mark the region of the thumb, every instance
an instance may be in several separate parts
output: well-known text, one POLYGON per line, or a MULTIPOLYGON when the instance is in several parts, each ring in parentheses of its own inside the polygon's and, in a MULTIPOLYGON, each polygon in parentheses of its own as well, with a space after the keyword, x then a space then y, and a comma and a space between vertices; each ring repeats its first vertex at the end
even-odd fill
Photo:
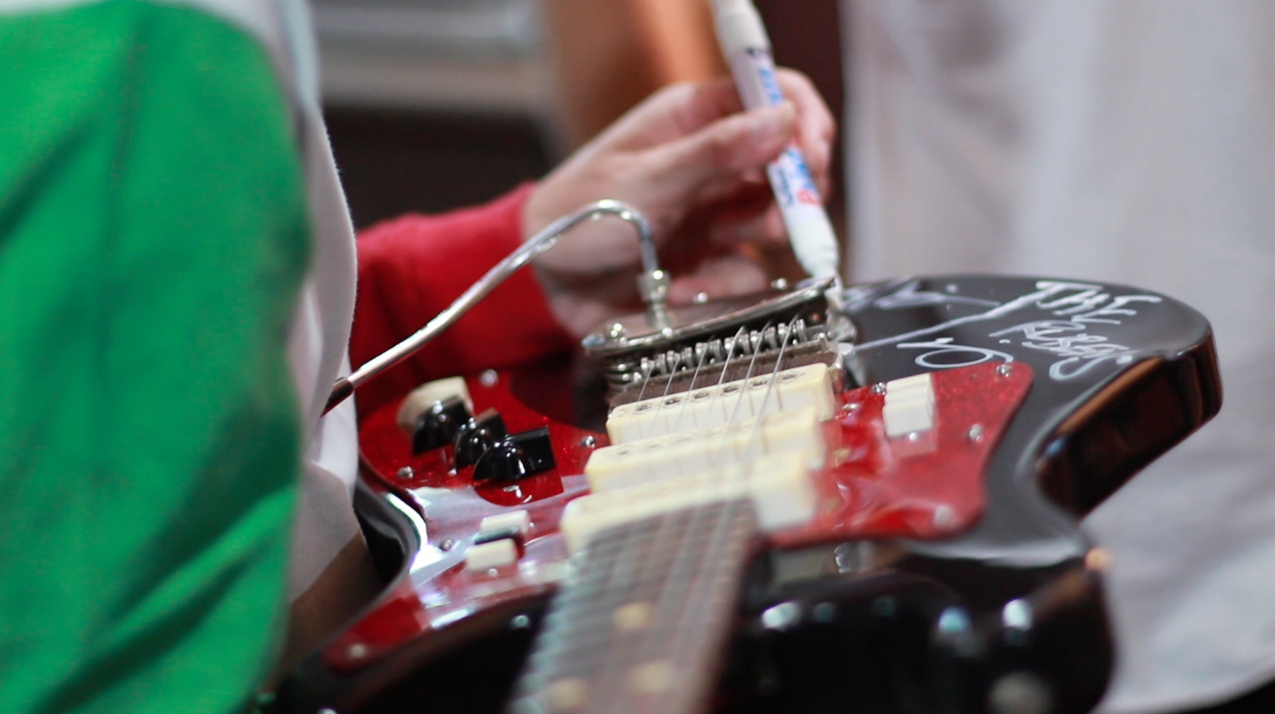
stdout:
POLYGON ((736 178, 745 172, 761 168, 776 158, 793 137, 796 126, 795 109, 791 103, 785 102, 778 105, 766 107, 720 119, 689 135, 654 149, 652 157, 656 181, 680 200, 709 182, 723 178, 736 178))

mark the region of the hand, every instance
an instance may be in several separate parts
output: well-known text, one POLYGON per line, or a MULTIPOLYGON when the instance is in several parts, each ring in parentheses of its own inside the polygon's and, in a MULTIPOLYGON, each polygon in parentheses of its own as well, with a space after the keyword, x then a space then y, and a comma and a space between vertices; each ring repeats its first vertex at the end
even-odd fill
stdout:
MULTIPOLYGON (((578 151, 538 185, 526 203, 522 219, 524 239, 559 217, 603 197, 621 200, 640 210, 651 222, 663 267, 673 275, 670 303, 687 303, 701 290, 716 298, 763 289, 768 279, 748 253, 746 245, 783 243, 787 237, 763 169, 793 140, 798 141, 819 190, 826 194, 835 124, 832 115, 809 80, 799 73, 782 69, 777 76, 789 102, 743 114, 737 92, 728 78, 669 87, 651 96, 578 151)), ((579 338, 611 317, 641 308, 633 281, 640 263, 638 244, 633 229, 611 218, 574 228, 533 264, 558 322, 579 338)))

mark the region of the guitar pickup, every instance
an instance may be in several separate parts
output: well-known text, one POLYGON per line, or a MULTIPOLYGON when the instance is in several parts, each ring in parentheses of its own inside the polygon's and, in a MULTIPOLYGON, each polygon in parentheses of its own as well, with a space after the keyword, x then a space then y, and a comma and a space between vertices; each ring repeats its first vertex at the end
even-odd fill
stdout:
POLYGON ((696 428, 703 429, 777 412, 813 407, 818 421, 831 418, 834 411, 834 371, 826 364, 818 363, 779 372, 697 389, 686 393, 664 396, 621 405, 612 410, 607 421, 607 430, 612 444, 629 443, 674 433, 679 430, 696 428))
POLYGON ((705 472, 686 478, 649 483, 602 493, 593 493, 572 500, 564 510, 559 527, 571 552, 576 552, 587 545, 594 535, 607 528, 678 510, 740 499, 748 499, 755 508, 760 528, 767 532, 805 523, 814 518, 816 507, 816 492, 805 463, 796 451, 782 454, 770 455, 713 472, 705 472))
POLYGON ((591 454, 585 468, 592 493, 611 491, 644 483, 686 477, 772 454, 795 452, 810 469, 823 464, 826 450, 815 407, 808 406, 800 409, 769 414, 759 419, 750 417, 728 428, 724 425, 689 430, 641 441, 599 448, 591 454))

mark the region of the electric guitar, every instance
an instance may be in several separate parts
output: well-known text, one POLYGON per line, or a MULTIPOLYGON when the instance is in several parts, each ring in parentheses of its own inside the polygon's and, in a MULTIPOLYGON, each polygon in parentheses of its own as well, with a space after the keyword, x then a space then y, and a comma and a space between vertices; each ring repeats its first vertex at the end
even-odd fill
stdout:
POLYGON ((276 708, 291 712, 657 712, 741 711, 1056 714, 1088 712, 1103 694, 1113 659, 1101 582, 1106 555, 1077 528, 1077 521, 1135 473, 1218 412, 1221 395, 1210 326, 1196 311, 1168 297, 1132 288, 1065 280, 953 275, 849 287, 831 309, 822 283, 676 309, 658 326, 638 314, 585 339, 581 370, 570 359, 426 385, 365 419, 360 431, 364 478, 355 499, 374 553, 390 584, 380 598, 343 631, 293 669, 277 691, 276 708))

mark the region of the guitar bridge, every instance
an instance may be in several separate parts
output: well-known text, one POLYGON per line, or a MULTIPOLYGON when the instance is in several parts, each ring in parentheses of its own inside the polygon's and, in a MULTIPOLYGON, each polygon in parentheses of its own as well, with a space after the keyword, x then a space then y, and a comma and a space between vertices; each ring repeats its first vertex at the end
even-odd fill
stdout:
POLYGON ((638 399, 636 393, 622 396, 630 385, 645 385, 647 392, 658 388, 662 393, 686 391, 719 379, 724 365, 734 368, 772 368, 782 355, 781 369, 819 362, 832 365, 837 356, 829 340, 852 331, 848 323, 831 325, 825 292, 833 285, 831 279, 805 282, 793 290, 773 289, 752 295, 669 308, 665 315, 667 326, 654 326, 646 313, 628 316, 585 338, 583 345, 586 353, 602 362, 614 405, 638 399))

